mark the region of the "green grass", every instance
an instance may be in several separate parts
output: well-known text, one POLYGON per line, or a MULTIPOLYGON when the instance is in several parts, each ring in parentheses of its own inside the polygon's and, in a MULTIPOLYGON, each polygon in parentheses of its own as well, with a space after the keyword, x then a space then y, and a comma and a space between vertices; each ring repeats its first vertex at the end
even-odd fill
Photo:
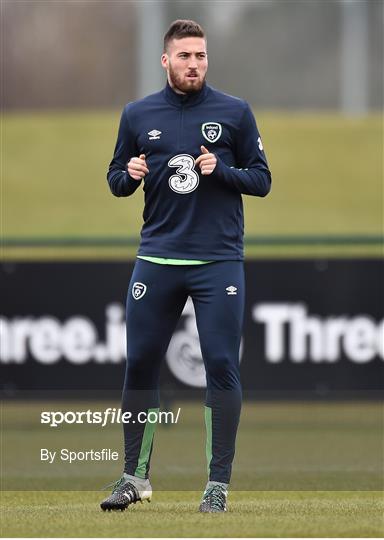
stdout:
MULTIPOLYGON (((371 245, 343 246, 325 246, 264 246, 260 247, 256 246, 245 246, 245 257, 249 259, 275 258, 338 258, 343 257, 348 258, 378 258, 383 257, 383 247, 379 245, 375 246, 371 245)), ((57 261, 69 260, 74 261, 81 261, 85 260, 90 261, 111 260, 122 261, 136 258, 137 248, 123 248, 119 247, 105 248, 86 247, 76 248, 61 247, 59 248, 18 248, 3 248, 3 258, 11 260, 34 260, 57 261)))
POLYGON ((230 493, 229 514, 222 516, 202 516, 197 513, 198 502, 206 480, 204 415, 202 404, 188 401, 174 404, 173 409, 181 408, 179 422, 168 427, 157 426, 150 476, 155 495, 151 504, 136 505, 124 514, 103 514, 97 505, 107 492, 101 493, 99 489, 120 476, 122 461, 122 435, 120 426, 110 426, 102 429, 98 426, 70 425, 53 428, 40 424, 40 411, 67 411, 102 410, 109 406, 118 406, 117 402, 83 401, 5 401, 2 406, 2 474, 3 536, 119 536, 250 536, 373 537, 383 535, 383 410, 380 402, 244 402, 240 425, 230 493), (119 462, 76 462, 72 464, 57 461, 51 465, 40 461, 40 448, 79 450, 109 448, 120 453, 119 462))
MULTIPOLYGON (((119 116, 116 112, 75 112, 6 114, 2 123, 2 155, 3 235, 8 236, 138 236, 142 222, 143 193, 141 189, 131 198, 115 198, 110 193, 104 177, 114 148, 119 116)), ((350 119, 335 114, 331 115, 263 113, 258 118, 273 176, 273 190, 267 198, 244 197, 246 233, 250 235, 261 234, 381 234, 383 230, 382 213, 382 145, 383 139, 382 120, 379 115, 350 119)), ((301 253, 325 255, 329 248, 275 248, 247 248, 247 256, 262 256, 266 251, 279 255, 301 253)), ((379 248, 378 247, 338 249, 337 253, 348 255, 363 252, 376 255, 380 253, 379 248)), ((3 253, 9 258, 31 256, 31 250, 8 248, 3 253)), ((116 257, 116 250, 92 249, 89 257, 116 257)), ((62 249, 50 251, 48 257, 72 256, 73 251, 62 249)), ((117 251, 128 257, 134 255, 134 249, 117 251)), ((36 257, 45 256, 46 250, 42 253, 32 250, 36 257)))
POLYGON ((135 505, 123 513, 102 513, 98 506, 102 494, 91 492, 10 492, 3 494, 3 515, 2 536, 13 537, 304 537, 380 537, 384 534, 383 519, 384 504, 382 494, 374 492, 231 492, 228 513, 221 515, 198 514, 197 509, 201 492, 156 492, 151 504, 135 505))

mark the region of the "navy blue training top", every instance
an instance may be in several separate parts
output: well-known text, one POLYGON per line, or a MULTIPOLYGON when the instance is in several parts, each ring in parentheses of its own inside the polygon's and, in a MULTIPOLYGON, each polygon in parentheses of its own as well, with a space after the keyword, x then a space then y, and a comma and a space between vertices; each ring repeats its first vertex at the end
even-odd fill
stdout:
POLYGON ((144 222, 141 233, 141 241, 138 254, 157 257, 206 260, 243 260, 243 236, 244 228, 242 194, 264 197, 270 190, 271 176, 255 120, 248 104, 243 100, 220 92, 205 84, 200 91, 186 95, 176 94, 168 84, 162 91, 126 105, 122 114, 114 156, 110 164, 107 178, 112 193, 117 196, 130 196, 142 183, 130 177, 125 166, 132 157, 145 153, 149 174, 144 178, 145 205, 143 215, 144 222), (212 174, 205 176, 200 174, 200 167, 195 165, 195 161, 200 154, 202 145, 217 156, 217 164, 212 174))

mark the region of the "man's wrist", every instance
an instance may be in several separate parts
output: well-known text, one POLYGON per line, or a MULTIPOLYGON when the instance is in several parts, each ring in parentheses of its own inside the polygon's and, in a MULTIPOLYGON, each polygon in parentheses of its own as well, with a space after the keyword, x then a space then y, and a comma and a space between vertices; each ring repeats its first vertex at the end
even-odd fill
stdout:
POLYGON ((212 174, 219 178, 223 176, 226 165, 224 163, 217 155, 218 154, 214 154, 216 158, 216 165, 213 171, 212 170, 212 174))
POLYGON ((126 182, 130 184, 135 185, 139 182, 140 183, 142 179, 141 178, 137 179, 133 178, 129 173, 130 172, 126 171, 125 170, 126 182))

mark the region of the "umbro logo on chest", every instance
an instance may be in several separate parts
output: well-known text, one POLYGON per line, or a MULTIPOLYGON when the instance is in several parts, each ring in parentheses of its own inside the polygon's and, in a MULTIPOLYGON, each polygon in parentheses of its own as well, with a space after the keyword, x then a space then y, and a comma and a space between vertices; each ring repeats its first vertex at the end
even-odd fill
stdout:
POLYGON ((160 136, 162 132, 156 129, 154 129, 149 132, 148 131, 149 140, 155 140, 160 139, 160 136))

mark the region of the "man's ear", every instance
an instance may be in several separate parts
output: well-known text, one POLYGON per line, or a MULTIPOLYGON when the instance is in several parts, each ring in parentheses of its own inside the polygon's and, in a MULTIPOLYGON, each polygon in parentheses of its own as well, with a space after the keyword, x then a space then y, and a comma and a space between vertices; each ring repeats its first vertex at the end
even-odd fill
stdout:
POLYGON ((167 69, 168 67, 168 55, 165 53, 163 53, 161 57, 161 64, 164 69, 167 69))

